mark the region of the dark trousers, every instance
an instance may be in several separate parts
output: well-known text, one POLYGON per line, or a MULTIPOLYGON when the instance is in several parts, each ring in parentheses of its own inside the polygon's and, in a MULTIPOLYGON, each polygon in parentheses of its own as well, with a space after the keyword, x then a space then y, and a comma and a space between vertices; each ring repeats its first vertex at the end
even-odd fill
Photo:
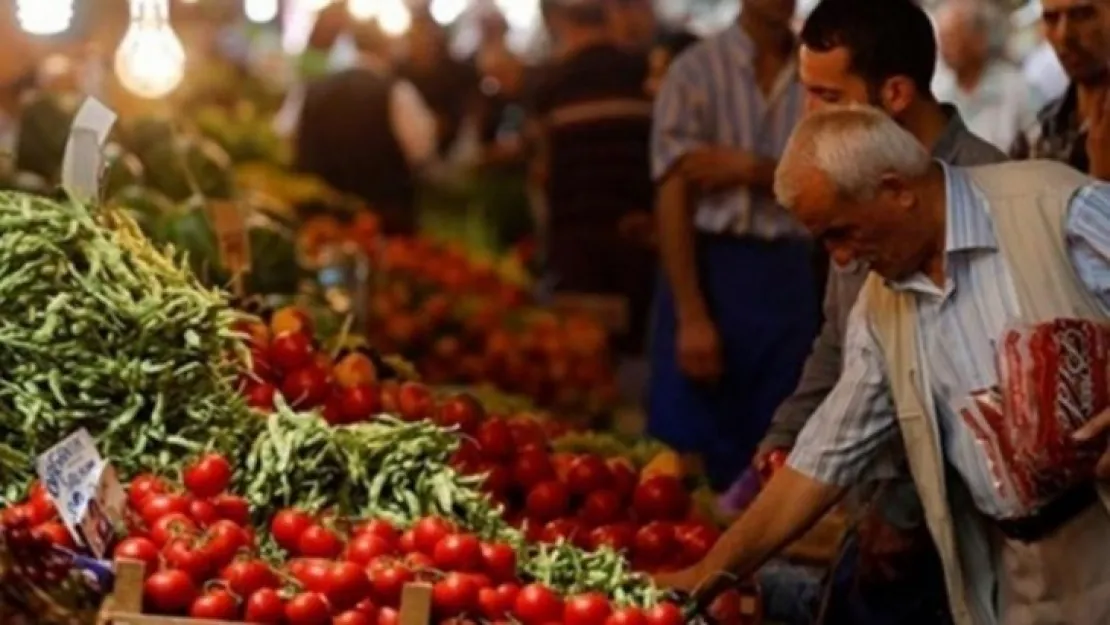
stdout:
POLYGON ((723 491, 748 466, 777 406, 793 391, 817 330, 819 310, 810 243, 799 240, 763 241, 752 238, 703 235, 696 241, 700 284, 723 345, 724 367, 722 379, 712 387, 689 380, 679 368, 676 353, 677 323, 673 296, 666 280, 660 279, 655 302, 650 351, 651 367, 648 428, 651 434, 683 452, 701 454, 711 485, 723 491))

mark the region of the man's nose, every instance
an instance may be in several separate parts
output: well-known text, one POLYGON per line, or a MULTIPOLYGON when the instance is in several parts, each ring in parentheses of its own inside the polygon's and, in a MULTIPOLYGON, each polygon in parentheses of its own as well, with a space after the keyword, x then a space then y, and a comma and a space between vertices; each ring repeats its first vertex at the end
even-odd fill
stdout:
POLYGON ((827 248, 829 252, 830 258, 835 264, 843 268, 852 266, 856 261, 856 256, 851 250, 844 246, 836 245, 829 245, 827 248))
POLYGON ((821 99, 811 94, 807 94, 804 101, 804 105, 805 113, 809 114, 818 111, 823 107, 824 103, 821 99))

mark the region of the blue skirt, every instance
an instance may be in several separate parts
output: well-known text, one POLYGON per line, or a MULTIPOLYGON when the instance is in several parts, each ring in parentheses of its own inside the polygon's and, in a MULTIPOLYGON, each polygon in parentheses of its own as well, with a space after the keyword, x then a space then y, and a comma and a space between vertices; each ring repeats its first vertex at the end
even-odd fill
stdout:
POLYGON ((697 242, 698 268, 701 287, 722 342, 724 370, 721 380, 713 386, 692 382, 679 369, 676 357, 676 316, 672 293, 666 280, 660 279, 655 302, 650 351, 652 370, 649 391, 648 432, 681 452, 701 454, 713 488, 723 490, 747 468, 776 408, 793 391, 819 325, 820 312, 811 244, 798 240, 768 242, 750 238, 700 235, 697 242))

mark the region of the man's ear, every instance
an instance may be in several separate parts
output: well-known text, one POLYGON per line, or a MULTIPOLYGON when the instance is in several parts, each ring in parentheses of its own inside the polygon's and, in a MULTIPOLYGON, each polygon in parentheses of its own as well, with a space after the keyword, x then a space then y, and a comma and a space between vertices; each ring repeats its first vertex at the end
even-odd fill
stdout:
POLYGON ((895 76, 886 80, 880 90, 880 97, 883 108, 893 116, 901 115, 912 103, 916 96, 917 89, 912 80, 905 76, 895 76))
POLYGON ((914 202, 914 197, 907 180, 901 175, 893 172, 883 173, 878 186, 878 193, 892 199, 896 204, 905 208, 909 208, 913 206, 914 202))

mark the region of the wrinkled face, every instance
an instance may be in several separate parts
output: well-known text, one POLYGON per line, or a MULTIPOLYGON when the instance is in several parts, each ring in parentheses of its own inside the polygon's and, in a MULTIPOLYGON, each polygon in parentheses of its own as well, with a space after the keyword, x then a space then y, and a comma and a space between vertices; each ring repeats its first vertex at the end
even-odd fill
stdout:
POLYGON ((942 59, 947 66, 957 71, 985 60, 987 53, 987 34, 977 30, 973 22, 973 17, 969 12, 959 8, 950 8, 939 15, 937 20, 938 50, 942 59))
POLYGON ((902 180, 894 178, 884 181, 870 198, 848 198, 839 193, 826 175, 812 167, 799 174, 800 190, 791 209, 798 218, 827 249, 833 262, 842 267, 857 264, 865 265, 887 279, 901 280, 919 271, 928 255, 928 241, 916 216, 917 198, 902 180))
POLYGON ((1052 46, 1069 77, 1080 83, 1097 82, 1105 78, 1110 57, 1110 0, 1042 0, 1042 27, 1046 38, 1052 46))
POLYGON ((867 85, 864 79, 850 70, 851 58, 847 48, 840 47, 824 52, 813 50, 803 45, 800 49, 799 58, 799 69, 800 79, 806 90, 806 108, 808 113, 833 105, 860 104, 874 104, 867 85))

